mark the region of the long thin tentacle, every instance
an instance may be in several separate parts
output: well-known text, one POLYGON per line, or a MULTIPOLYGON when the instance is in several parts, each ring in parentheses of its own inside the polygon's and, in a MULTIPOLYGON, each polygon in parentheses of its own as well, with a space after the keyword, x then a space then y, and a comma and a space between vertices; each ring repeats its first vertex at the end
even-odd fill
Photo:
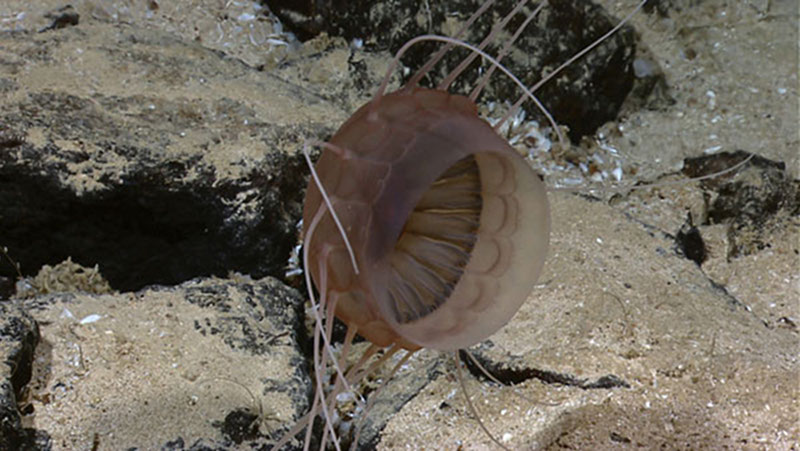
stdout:
MULTIPOLYGON (((649 0, 643 0, 631 12, 614 27, 587 47, 578 52, 544 77, 530 88, 530 92, 535 92, 544 84, 553 78, 564 69, 590 51, 615 33, 629 21, 644 5, 649 0)), ((495 125, 496 130, 500 128, 506 122, 513 117, 526 99, 526 95, 522 94, 502 120, 495 125)))
MULTIPOLYGON (((502 62, 502 60, 510 50, 513 44, 518 38, 521 33, 526 29, 529 24, 537 15, 546 4, 548 2, 544 1, 533 11, 529 15, 517 29, 511 39, 507 40, 502 48, 498 53, 496 58, 498 62, 502 62)), ((492 74, 496 71, 496 66, 490 66, 486 73, 481 78, 474 89, 469 95, 469 97, 474 103, 483 89, 488 83, 492 74)))
POLYGON ((503 387, 511 388, 514 395, 527 402, 548 406, 558 406, 558 403, 553 403, 538 401, 528 397, 519 392, 513 384, 506 384, 499 380, 484 367, 467 348, 463 350, 473 364, 477 366, 483 375, 495 383, 503 387))
MULTIPOLYGON (((357 326, 353 324, 348 326, 344 342, 340 356, 340 361, 339 363, 340 367, 344 367, 348 355, 354 338, 358 330, 357 326)), ((360 405, 364 403, 363 399, 356 393, 354 391, 346 380, 342 380, 341 377, 337 377, 337 384, 343 383, 346 390, 350 391, 356 395, 356 402, 360 405)))
POLYGON ((355 274, 359 274, 359 271, 353 249, 342 224, 338 217, 326 191, 319 178, 310 157, 308 150, 308 145, 304 143, 303 152, 305 159, 316 185, 321 194, 328 209, 342 237, 348 252, 355 274))
POLYGON ((502 444, 487 428, 471 401, 469 394, 467 390, 461 366, 462 363, 459 358, 457 350, 452 354, 455 360, 457 378, 460 384, 467 404, 469 409, 474 416, 479 425, 486 435, 496 444, 501 448, 507 451, 511 450, 502 444))
MULTIPOLYGON (((306 284, 310 302, 312 306, 311 310, 316 324, 321 328, 324 322, 317 306, 318 305, 314 293, 308 264, 309 260, 308 254, 310 240, 313 233, 313 229, 309 227, 303 250, 303 264, 306 269, 305 274, 306 284)), ((334 365, 337 373, 340 377, 344 376, 333 353, 333 348, 330 339, 328 335, 323 334, 322 338, 325 346, 334 362, 334 365)), ((312 226, 317 224, 324 210, 320 209, 312 221, 312 226)), ((325 257, 320 261, 326 261, 325 257)))
MULTIPOLYGON (((322 332, 326 330, 320 310, 326 308, 326 288, 325 259, 320 260, 320 303, 316 302, 310 279, 310 266, 308 266, 308 245, 325 210, 320 208, 308 228, 307 242, 303 249, 306 281, 313 314, 315 318, 315 323, 313 345, 313 355, 315 379, 317 385, 307 432, 305 438, 304 451, 310 446, 311 431, 316 414, 317 406, 321 407, 326 426, 331 433, 338 450, 338 443, 327 407, 324 401, 324 391, 323 376, 326 370, 321 364, 320 336, 325 335, 326 342, 325 347, 332 353, 327 335, 322 332)), ((323 357, 328 356, 323 351, 323 357)))
MULTIPOLYGON (((332 337, 332 331, 334 320, 334 313, 338 297, 328 300, 329 304, 326 308, 325 315, 325 328, 323 334, 328 337, 332 337)), ((330 422, 329 427, 324 430, 321 442, 320 449, 325 449, 328 437, 328 432, 337 450, 340 449, 339 441, 334 433, 332 426, 332 422, 330 422)), ((315 369, 315 373, 324 376, 327 371, 329 353, 322 352, 319 367, 315 369)), ((320 289, 325 291, 327 282, 326 271, 327 267, 324 262, 320 262, 320 277, 322 281, 320 289)), ((335 406, 332 400, 329 402, 326 398, 326 402, 323 408, 323 412, 332 412, 335 406)), ((332 354, 330 354, 334 365, 336 364, 332 354)), ((330 418, 326 416, 326 423, 330 418)), ((339 376, 336 377, 338 382, 339 376)), ((336 399, 333 395, 332 399, 336 399)), ((323 301, 321 298, 321 305, 323 301)))
POLYGON ((397 55, 390 65, 390 70, 394 70, 398 63, 400 56, 412 46, 420 42, 427 41, 436 41, 448 43, 468 49, 478 54, 496 67, 513 81, 525 94, 528 98, 532 100, 542 113, 548 120, 559 136, 559 140, 563 142, 564 138, 552 116, 524 83, 508 69, 500 64, 495 58, 471 44, 449 37, 437 35, 422 35, 408 41, 399 51, 397 55))
POLYGON ((389 359, 398 351, 402 348, 398 347, 395 343, 385 350, 384 354, 364 370, 363 366, 360 371, 357 371, 353 373, 348 372, 348 377, 352 383, 363 378, 372 373, 385 363, 389 359))
MULTIPOLYGON (((452 48, 452 44, 447 44, 436 52, 409 80, 405 86, 416 86, 423 77, 430 71, 432 67, 442 59, 446 53, 452 48)), ((458 39, 470 28, 474 21, 488 9, 495 0, 487 0, 474 12, 462 27, 455 35, 454 38, 458 39)), ((392 68, 390 68, 385 77, 380 88, 376 94, 375 98, 382 96, 385 91, 392 68)), ((400 52, 398 52, 397 60, 399 61, 400 52)))
MULTIPOLYGON (((336 399, 339 394, 343 392, 343 388, 346 382, 351 385, 373 373, 402 348, 398 346, 394 345, 386 349, 382 356, 365 368, 366 363, 382 348, 371 344, 355 365, 348 371, 346 376, 347 380, 345 383, 337 380, 332 391, 325 398, 324 403, 329 411, 335 406, 336 399)), ((401 361, 401 363, 397 364, 390 374, 393 375, 399 368, 410 356, 413 352, 408 352, 401 361)), ((328 432, 324 432, 321 444, 323 450, 328 439, 328 432)), ((371 404, 368 400, 365 406, 361 404, 364 413, 368 411, 371 404)), ((358 429, 356 429, 356 443, 358 435, 358 429)), ((369 397, 375 396, 378 390, 369 397)), ((350 337, 350 342, 355 333, 354 333, 350 337)), ((354 393, 357 398, 358 394, 354 393)))
MULTIPOLYGON (((497 36, 510 20, 514 16, 524 7, 528 0, 519 0, 516 5, 505 17, 495 24, 488 35, 482 40, 478 46, 481 50, 485 49, 497 36)), ((459 75, 477 58, 478 54, 474 53, 470 53, 461 63, 447 75, 437 88, 446 91, 459 75)), ((498 57, 498 62, 502 59, 498 57)))
MULTIPOLYGON (((310 447, 313 424, 316 418, 319 407, 323 400, 323 396, 324 390, 320 373, 318 359, 319 361, 319 337, 322 327, 320 323, 315 323, 313 355, 315 375, 314 380, 316 384, 315 394, 309 416, 306 433, 305 435, 303 451, 308 451, 310 447)), ((328 424, 327 416, 327 412, 325 412, 326 418, 326 424, 328 424)))
MULTIPOLYGON (((363 399, 351 386, 344 377, 337 376, 334 386, 329 397, 329 404, 332 408, 336 399, 337 395, 343 391, 343 388, 353 394, 356 404, 363 408, 365 404, 363 399)), ((346 335, 340 357, 339 363, 340 367, 344 367, 346 360, 348 354, 357 330, 357 326, 349 326, 346 335)), ((347 374, 351 374, 352 368, 347 374)))
POLYGON ((364 414, 359 420, 355 430, 354 438, 350 450, 355 451, 364 423, 364 418, 377 397, 387 385, 397 372, 417 350, 414 351, 406 351, 405 355, 402 357, 392 369, 389 375, 384 379, 380 385, 369 397, 366 408, 363 410, 364 414))
POLYGON ((303 451, 309 451, 310 447, 312 433, 314 420, 316 419, 318 407, 320 403, 320 394, 316 390, 312 407, 309 413, 306 432, 304 439, 303 451))
POLYGON ((680 186, 684 185, 688 182, 692 182, 705 180, 719 177, 733 172, 739 169, 751 161, 757 155, 751 153, 747 158, 726 169, 714 173, 683 180, 667 181, 641 185, 601 187, 596 189, 579 187, 560 187, 548 188, 547 190, 551 192, 559 191, 562 192, 588 192, 600 190, 607 192, 624 192, 636 190, 657 188, 673 186, 680 186))

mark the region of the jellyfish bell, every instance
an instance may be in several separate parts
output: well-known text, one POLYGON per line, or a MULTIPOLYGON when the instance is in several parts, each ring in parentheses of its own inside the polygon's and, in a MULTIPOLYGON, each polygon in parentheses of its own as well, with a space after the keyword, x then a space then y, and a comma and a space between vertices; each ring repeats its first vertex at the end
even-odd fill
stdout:
MULTIPOLYGON (((337 292, 337 316, 347 324, 358 324, 359 335, 384 346, 397 337, 406 348, 421 347, 451 351, 469 346, 483 340, 508 322, 532 289, 545 260, 549 234, 549 211, 544 185, 523 158, 483 120, 477 116, 477 107, 466 97, 420 87, 385 95, 377 105, 367 104, 329 141, 339 149, 349 149, 346 158, 326 149, 317 165, 317 173, 344 225, 362 271, 357 276, 346 259, 342 239, 330 218, 319 224, 318 237, 308 243, 313 250, 319 243, 339 249, 330 253, 328 290, 337 292), (354 201, 352 193, 363 193, 354 201)), ((304 224, 311 224, 311 215, 321 207, 322 197, 313 179, 308 187, 304 224)), ((320 266, 311 264, 312 276, 320 287, 320 266)), ((312 251, 312 258, 322 253, 312 251)))

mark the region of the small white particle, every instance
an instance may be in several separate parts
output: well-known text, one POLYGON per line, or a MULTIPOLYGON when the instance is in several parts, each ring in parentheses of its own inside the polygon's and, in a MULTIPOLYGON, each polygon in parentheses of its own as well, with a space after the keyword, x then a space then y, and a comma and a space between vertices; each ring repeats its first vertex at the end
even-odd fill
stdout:
POLYGON ((237 19, 237 20, 242 21, 251 21, 255 19, 256 18, 255 15, 254 15, 250 13, 242 13, 237 19))
POLYGON ((502 441, 505 442, 506 442, 510 441, 513 436, 509 433, 504 433, 502 437, 502 441))
POLYGON ((618 152, 619 151, 615 148, 607 144, 601 142, 599 145, 600 148, 609 152, 613 154, 617 154, 618 152))
POLYGON ((288 43, 280 39, 268 38, 265 42, 271 45, 277 45, 277 46, 281 45, 288 46, 288 43))
POLYGON ((709 90, 706 92, 706 96, 709 98, 708 102, 708 106, 710 109, 714 109, 716 105, 716 95, 713 91, 709 90))
POLYGON ((719 145, 716 146, 713 146, 708 148, 703 151, 705 155, 706 154, 712 154, 718 151, 723 147, 719 145))
POLYGON ((652 76, 655 72, 655 67, 653 63, 645 59, 638 58, 634 60, 633 65, 634 73, 636 77, 641 78, 652 76))
POLYGON ((74 318, 74 316, 71 311, 65 308, 64 308, 61 315, 61 318, 74 318))
POLYGON ((83 324, 87 324, 95 322, 101 319, 101 316, 97 314, 91 314, 81 319, 79 323, 83 325, 83 324))
POLYGON ((599 244, 603 244, 603 240, 602 239, 598 237, 597 239, 596 237, 596 242, 599 244))
POLYGON ((782 87, 781 88, 777 88, 777 92, 782 95, 787 93, 787 89, 782 87))
POLYGON ((285 272, 285 277, 291 277, 302 274, 303 272, 303 270, 299 268, 294 268, 296 269, 292 269, 285 272))
POLYGON ((337 394, 336 398, 337 402, 345 402, 353 400, 355 398, 352 392, 344 392, 337 394))

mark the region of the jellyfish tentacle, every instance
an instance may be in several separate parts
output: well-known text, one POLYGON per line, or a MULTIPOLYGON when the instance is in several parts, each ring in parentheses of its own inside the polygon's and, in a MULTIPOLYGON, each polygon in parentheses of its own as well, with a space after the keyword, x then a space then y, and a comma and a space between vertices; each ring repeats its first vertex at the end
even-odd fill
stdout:
POLYGON ((483 432, 497 445, 504 450, 509 451, 511 450, 504 445, 492 434, 484 423, 474 406, 470 398, 466 385, 461 366, 462 364, 458 355, 458 351, 456 351, 452 354, 456 368, 456 372, 457 378, 462 389, 463 395, 469 410, 475 418, 483 432))
MULTIPOLYGON (((420 80, 432 69, 435 64, 439 62, 452 47, 452 45, 448 44, 437 51, 407 82, 406 86, 417 86, 420 80)), ((491 5, 496 0, 487 0, 476 10, 454 36, 458 40, 471 26, 491 5)), ((376 98, 384 93, 392 70, 394 69, 390 67, 385 76, 383 82, 376 95, 376 98)))
MULTIPOLYGON (((532 20, 534 19, 547 3, 546 1, 542 1, 528 16, 517 29, 512 37, 504 45, 495 58, 500 63, 510 50, 513 44, 527 27, 532 20)), ((488 83, 492 74, 496 71, 496 66, 492 65, 478 82, 473 90, 469 95, 470 100, 475 101, 488 83)))
MULTIPOLYGON (((645 4, 649 0, 642 0, 632 11, 615 26, 591 44, 585 47, 549 73, 528 89, 531 93, 535 92, 543 85, 552 79, 567 67, 593 49, 614 34, 621 28, 630 21, 630 20, 645 4)), ((495 125, 495 129, 499 130, 509 119, 515 115, 525 101, 528 93, 524 92, 517 100, 502 119, 495 125)))
MULTIPOLYGON (((524 6, 529 0, 519 0, 516 5, 506 16, 493 26, 489 33, 480 43, 477 48, 484 50, 487 46, 493 42, 499 33, 505 26, 524 6)), ((470 53, 467 57, 462 60, 456 68, 451 71, 437 87, 436 89, 447 90, 456 79, 477 57, 478 53, 470 53)))

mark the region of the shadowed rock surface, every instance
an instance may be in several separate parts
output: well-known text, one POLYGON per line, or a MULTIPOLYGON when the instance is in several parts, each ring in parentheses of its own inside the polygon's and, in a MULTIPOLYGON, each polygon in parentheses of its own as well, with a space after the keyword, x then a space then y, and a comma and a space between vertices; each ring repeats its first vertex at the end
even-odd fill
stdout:
POLYGON ((49 438, 46 432, 23 427, 19 407, 28 405, 27 399, 29 392, 26 387, 31 378, 34 352, 40 339, 39 326, 30 315, 18 305, 7 303, 0 303, 0 363, 0 413, 0 449, 34 449, 46 446, 49 438))
MULTIPOLYGON (((6 81, 0 116, 0 202, 4 207, 0 222, 4 242, 27 276, 45 264, 54 265, 69 256, 88 267, 98 263, 114 289, 135 290, 149 284, 174 284, 201 275, 224 275, 233 270, 261 277, 266 275, 281 276, 295 240, 306 170, 296 150, 304 138, 331 130, 326 122, 340 114, 315 95, 218 53, 159 31, 96 22, 37 34, 18 33, 1 35, 4 49, 0 65, 0 80, 6 81), (259 99, 252 96, 252 91, 274 93, 259 99), (308 115, 317 110, 324 123, 308 115)), ((4 275, 14 277, 13 269, 6 265, 1 270, 4 275)))
MULTIPOLYGON (((349 41, 358 40, 369 50, 388 51, 393 55, 409 40, 422 34, 453 35, 475 10, 477 4, 473 2, 430 2, 421 7, 419 2, 413 0, 371 1, 291 1, 273 0, 266 2, 289 27, 305 40, 324 32, 332 36, 340 36, 349 41)), ((593 134, 600 125, 616 118, 623 103, 635 85, 633 64, 637 44, 633 29, 628 25, 534 93, 559 122, 569 128, 569 137, 576 143, 584 136, 593 134)), ((610 17, 603 8, 588 0, 549 3, 517 40, 503 63, 529 87, 611 29, 621 20, 610 17)), ((492 28, 518 2, 507 0, 495 2, 490 12, 480 17, 462 40, 478 44, 492 28)), ((431 54, 444 44, 436 42, 423 42, 409 49, 401 61, 410 71, 408 77, 423 66, 431 54)), ((523 92, 507 77, 499 74, 487 89, 483 101, 518 98, 523 92)), ((424 85, 436 85, 470 52, 465 49, 457 49, 447 55, 425 79, 424 85)), ((478 79, 491 65, 478 57, 453 86, 453 92, 468 93, 478 79)), ((489 54, 495 55, 538 4, 532 3, 508 23, 499 40, 485 48, 489 54)), ((641 77, 640 85, 650 86, 636 93, 642 97, 649 97, 657 78, 664 79, 655 68, 653 72, 641 77)), ((530 101, 524 108, 543 124, 548 124, 545 118, 530 101)))

